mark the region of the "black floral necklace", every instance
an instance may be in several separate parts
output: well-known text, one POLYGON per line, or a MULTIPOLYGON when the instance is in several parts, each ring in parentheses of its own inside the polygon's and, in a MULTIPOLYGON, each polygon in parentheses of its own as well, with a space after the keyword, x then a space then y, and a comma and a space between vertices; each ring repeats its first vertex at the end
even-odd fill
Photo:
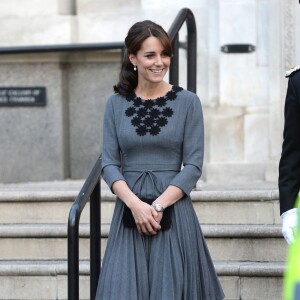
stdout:
POLYGON ((173 86, 171 90, 164 96, 154 99, 144 100, 136 96, 134 92, 133 92, 126 96, 126 100, 133 103, 132 106, 128 107, 125 112, 126 116, 131 118, 131 123, 136 129, 136 133, 141 136, 145 136, 148 132, 151 135, 155 136, 159 134, 162 128, 168 124, 168 118, 172 117, 174 112, 172 108, 166 106, 168 101, 174 101, 177 97, 178 92, 182 91, 182 88, 173 86))

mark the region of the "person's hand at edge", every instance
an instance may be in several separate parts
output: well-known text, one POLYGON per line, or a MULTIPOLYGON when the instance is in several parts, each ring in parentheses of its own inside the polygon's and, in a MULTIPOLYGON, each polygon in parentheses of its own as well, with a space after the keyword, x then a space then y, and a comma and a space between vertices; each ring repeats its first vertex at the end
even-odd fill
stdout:
POLYGON ((285 212, 281 215, 282 221, 282 233, 284 237, 288 244, 292 243, 294 241, 298 223, 298 209, 296 208, 292 209, 291 209, 285 212))

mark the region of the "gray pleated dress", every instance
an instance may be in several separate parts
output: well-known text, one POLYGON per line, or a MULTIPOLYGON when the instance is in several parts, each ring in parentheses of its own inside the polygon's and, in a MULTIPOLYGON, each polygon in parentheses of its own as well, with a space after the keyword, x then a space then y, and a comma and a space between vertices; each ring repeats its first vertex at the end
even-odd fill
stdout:
POLYGON ((117 94, 110 97, 107 103, 104 120, 102 159, 103 163, 102 176, 110 187, 117 180, 125 180, 130 188, 141 198, 149 198, 154 199, 170 185, 178 186, 186 195, 174 204, 172 214, 172 223, 170 229, 161 231, 155 236, 140 235, 136 228, 125 227, 122 220, 124 204, 121 200, 117 199, 97 290, 96 300, 209 300, 224 299, 224 295, 217 276, 189 195, 201 175, 202 169, 204 145, 203 119, 200 101, 196 95, 179 87, 174 86, 165 96, 156 99, 146 100, 136 97, 134 93, 124 97, 117 94))

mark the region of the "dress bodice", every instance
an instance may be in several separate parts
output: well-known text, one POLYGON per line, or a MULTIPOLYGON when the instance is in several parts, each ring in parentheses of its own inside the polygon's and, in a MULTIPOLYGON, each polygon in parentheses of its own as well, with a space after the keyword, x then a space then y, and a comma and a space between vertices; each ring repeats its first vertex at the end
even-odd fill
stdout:
POLYGON ((194 94, 176 86, 163 97, 149 100, 143 100, 130 93, 126 98, 116 94, 109 98, 106 109, 104 122, 103 147, 102 159, 103 163, 103 176, 109 185, 119 179, 123 179, 135 193, 145 198, 156 197, 170 184, 175 185, 190 193, 191 188, 190 183, 194 185, 201 174, 203 155, 203 122, 200 102, 198 97, 194 94), (184 167, 181 171, 182 163, 184 167))

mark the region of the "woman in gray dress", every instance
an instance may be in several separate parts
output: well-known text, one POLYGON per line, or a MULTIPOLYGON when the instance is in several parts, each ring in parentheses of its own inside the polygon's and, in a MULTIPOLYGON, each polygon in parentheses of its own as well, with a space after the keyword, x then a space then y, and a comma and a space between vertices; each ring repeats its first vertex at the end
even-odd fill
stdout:
POLYGON ((143 21, 135 24, 131 27, 125 40, 126 50, 121 69, 119 82, 114 88, 116 93, 109 98, 106 107, 103 126, 102 173, 104 179, 117 198, 106 250, 99 280, 96 299, 101 300, 210 300, 223 299, 224 295, 203 237, 200 226, 191 201, 190 194, 202 172, 204 141, 203 116, 199 98, 193 93, 167 83, 163 79, 169 67, 172 53, 170 41, 167 34, 162 27, 150 21, 143 21))

